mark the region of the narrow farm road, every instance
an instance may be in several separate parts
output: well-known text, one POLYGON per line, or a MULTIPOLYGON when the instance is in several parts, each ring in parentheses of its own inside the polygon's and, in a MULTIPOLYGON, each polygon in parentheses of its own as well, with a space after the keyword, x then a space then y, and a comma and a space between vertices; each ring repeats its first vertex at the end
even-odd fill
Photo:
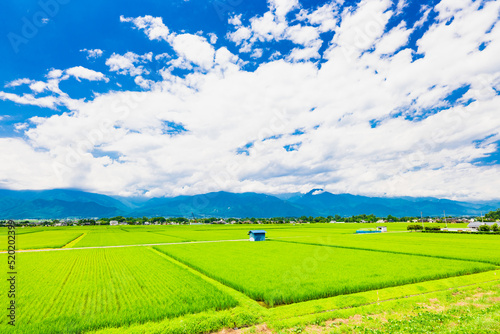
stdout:
MULTIPOLYGON (((16 253, 27 252, 36 252, 59 251, 75 250, 90 249, 99 249, 112 248, 135 247, 143 247, 152 246, 169 245, 190 244, 209 243, 232 242, 250 241, 248 239, 219 240, 199 241, 182 242, 166 243, 135 244, 133 245, 123 245, 101 246, 81 247, 69 248, 66 247, 75 241, 78 241, 85 236, 83 235, 69 243, 62 248, 56 248, 34 249, 16 250, 16 253)), ((292 237, 276 237, 271 239, 296 238, 309 237, 307 236, 296 236, 292 237)), ((4 254, 8 251, 0 251, 0 254, 4 254)))

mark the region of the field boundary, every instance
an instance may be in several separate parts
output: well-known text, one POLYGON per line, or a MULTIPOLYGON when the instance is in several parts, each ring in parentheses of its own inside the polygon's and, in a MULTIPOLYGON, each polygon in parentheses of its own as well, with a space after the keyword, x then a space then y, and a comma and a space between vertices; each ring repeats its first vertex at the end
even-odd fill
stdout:
MULTIPOLYGON (((332 302, 334 298, 343 298, 347 295, 325 298, 281 306, 269 309, 264 308, 255 301, 244 294, 200 272, 153 248, 149 248, 154 252, 158 252, 162 257, 200 277, 227 292, 243 303, 236 307, 223 312, 235 312, 239 310, 246 313, 252 313, 254 317, 242 321, 238 324, 216 323, 217 313, 210 313, 204 312, 196 314, 183 316, 173 319, 165 319, 158 322, 149 322, 145 324, 136 323, 127 328, 122 327, 104 328, 86 333, 114 334, 123 333, 143 333, 149 330, 156 333, 176 333, 183 332, 190 327, 191 317, 201 317, 198 322, 204 321, 211 324, 210 332, 215 332, 225 328, 243 329, 254 326, 267 325, 267 328, 273 328, 275 332, 280 329, 317 323, 324 320, 341 318, 360 313, 371 310, 379 304, 381 310, 385 310, 393 304, 406 300, 412 300, 428 296, 438 295, 455 290, 465 290, 477 286, 490 285, 496 282, 500 282, 500 278, 491 279, 484 274, 491 276, 491 272, 482 273, 411 284, 406 286, 418 291, 423 284, 430 285, 430 290, 420 293, 405 293, 405 291, 397 291, 394 297, 381 300, 374 300, 373 290, 354 294, 362 298, 367 298, 368 302, 353 304, 348 306, 331 308, 322 310, 313 305, 306 305, 317 302, 332 302), (470 284, 456 285, 456 280, 463 280, 465 277, 469 280, 479 279, 480 280, 470 284), (294 307, 295 312, 290 312, 284 308, 294 307), (442 283, 446 285, 435 288, 435 283, 442 283), (172 327, 164 324, 172 322, 172 327)), ((387 292, 391 295, 391 290, 399 289, 405 286, 399 286, 377 290, 382 293, 387 292)), ((205 328, 198 325, 193 333, 207 332, 205 328)), ((500 271, 497 270, 493 275, 497 276, 500 271)))
MULTIPOLYGON (((96 249, 114 248, 131 247, 147 247, 168 245, 191 244, 206 243, 229 242, 236 242, 249 241, 249 239, 239 239, 217 240, 186 241, 182 242, 158 243, 143 244, 123 245, 96 246, 82 247, 71 247, 83 238, 87 233, 83 233, 83 234, 79 236, 65 245, 59 248, 51 248, 29 249, 20 249, 16 252, 43 252, 50 251, 73 250, 96 249)), ((312 237, 310 236, 294 236, 292 237, 278 237, 270 239, 269 240, 283 239, 288 238, 295 238, 312 237)), ((170 235, 155 233, 157 232, 150 232, 156 234, 169 236, 170 235)), ((0 251, 0 254, 8 252, 6 251, 0 251)))
MULTIPOLYGON (((428 291, 421 293, 417 294, 401 295, 402 296, 387 299, 379 300, 361 304, 343 307, 332 309, 315 312, 304 314, 301 316, 305 316, 315 314, 319 314, 338 311, 341 310, 353 309, 354 308, 366 306, 394 301, 406 298, 411 298, 441 292, 457 289, 461 289, 488 283, 496 282, 500 281, 500 278, 495 280, 483 281, 479 282, 460 286, 456 286, 438 290, 428 291)), ((282 319, 287 319, 286 317, 282 319)))
POLYGON ((364 305, 370 305, 378 302, 385 301, 395 300, 442 291, 452 290, 456 288, 471 286, 484 283, 500 281, 500 267, 495 270, 472 274, 425 281, 378 289, 371 290, 349 294, 312 300, 291 304, 278 306, 272 309, 273 312, 289 313, 282 319, 299 316, 352 308, 364 305), (363 302, 355 303, 351 300, 345 300, 353 297, 361 297, 363 302), (301 309, 307 309, 312 310, 305 312, 296 312, 301 309))
MULTIPOLYGON (((148 244, 126 245, 99 246, 84 247, 64 248, 56 248, 34 249, 24 249, 18 250, 15 252, 37 252, 60 251, 78 250, 93 249, 100 249, 113 248, 136 247, 144 247, 159 246, 168 245, 191 244, 205 243, 228 242, 233 242, 250 241, 247 239, 236 239, 232 240, 221 240, 199 241, 182 242, 168 243, 156 243, 148 244)), ((1 251, 0 254, 8 252, 6 251, 1 251)))
POLYGON ((215 286, 220 290, 231 295, 233 297, 240 303, 247 304, 246 307, 252 305, 256 308, 263 308, 259 303, 245 294, 207 275, 200 271, 181 262, 167 254, 164 253, 152 247, 146 247, 153 252, 169 261, 178 266, 185 269, 206 281, 211 284, 215 286))
POLYGON ((342 308, 329 310, 325 312, 313 312, 305 314, 282 318, 273 318, 268 320, 267 325, 275 331, 292 327, 313 324, 317 324, 327 320, 350 318, 358 314, 368 315, 386 312, 391 309, 391 306, 400 305, 400 307, 405 308, 404 303, 420 301, 426 301, 425 297, 444 296, 452 291, 468 291, 477 287, 492 286, 500 281, 500 279, 495 280, 478 282, 468 285, 451 287, 447 289, 436 290, 414 295, 403 296, 378 302, 368 303, 351 307, 342 308))
POLYGON ((425 254, 417 253, 412 253, 396 251, 375 249, 359 247, 355 247, 336 245, 323 244, 319 243, 294 241, 280 240, 275 240, 271 240, 272 241, 301 244, 307 245, 320 246, 357 250, 371 251, 378 252, 395 254, 416 256, 436 258, 451 260, 455 260, 471 262, 475 262, 491 264, 496 266, 500 266, 498 262, 470 259, 456 257, 425 254))
MULTIPOLYGON (((474 268, 467 272, 445 273, 437 277, 429 277, 423 276, 416 280, 403 282, 393 283, 378 287, 371 287, 360 289, 357 291, 344 292, 333 295, 314 298, 293 302, 287 302, 275 305, 271 305, 262 297, 257 297, 251 292, 245 289, 244 285, 232 281, 226 277, 220 276, 216 273, 197 264, 169 252, 168 248, 162 249, 154 246, 154 249, 165 254, 188 267, 193 269, 217 281, 222 284, 240 292, 244 294, 249 298, 253 299, 267 309, 273 309, 283 307, 289 305, 295 305, 299 303, 330 298, 334 298, 340 296, 347 296, 370 291, 378 291, 378 290, 428 282, 437 281, 451 278, 460 277, 494 271, 498 270, 498 266, 488 263, 485 264, 481 262, 473 261, 465 261, 468 263, 472 263, 485 266, 488 265, 488 268, 474 268)), ((314 246, 323 247, 326 245, 319 245, 303 244, 304 246, 314 246)), ((353 249, 359 251, 366 252, 370 250, 365 250, 353 249)), ((288 242, 291 244, 302 244, 301 243, 288 242)), ((413 255, 403 254, 407 256, 411 256, 413 255)), ((449 259, 440 259, 443 260, 451 260, 449 259)))
POLYGON ((86 232, 84 233, 81 234, 81 235, 69 242, 61 248, 69 248, 77 243, 84 238, 87 234, 86 232))

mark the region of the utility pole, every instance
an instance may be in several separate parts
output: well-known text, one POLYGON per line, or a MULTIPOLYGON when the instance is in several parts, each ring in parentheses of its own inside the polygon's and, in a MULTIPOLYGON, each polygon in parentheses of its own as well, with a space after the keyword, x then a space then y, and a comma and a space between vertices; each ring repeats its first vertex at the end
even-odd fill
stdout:
POLYGON ((424 230, 423 215, 421 210, 421 216, 422 230, 424 230))
POLYGON ((447 221, 445 213, 445 210, 443 210, 444 219, 445 219, 446 228, 448 228, 447 225, 447 221))

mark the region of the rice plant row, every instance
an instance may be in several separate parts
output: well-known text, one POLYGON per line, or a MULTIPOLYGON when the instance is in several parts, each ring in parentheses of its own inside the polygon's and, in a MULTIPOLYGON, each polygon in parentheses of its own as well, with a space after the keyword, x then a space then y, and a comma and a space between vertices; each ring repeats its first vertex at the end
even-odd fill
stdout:
MULTIPOLYGON (((73 240, 74 240, 84 233, 80 231, 70 230, 44 231, 43 230, 39 232, 27 233, 16 233, 17 237, 17 249, 31 249, 54 248, 60 248, 64 246, 73 240)), ((7 246, 6 236, 2 236, 2 239, 5 238, 0 244, 0 250, 6 250, 7 246)))
POLYGON ((483 263, 368 251, 270 241, 262 242, 217 243, 203 244, 157 246, 156 249, 181 261, 213 278, 246 294, 253 299, 264 302, 271 306, 358 292, 472 273, 494 269, 493 265, 483 263))
POLYGON ((338 246, 363 249, 377 250, 391 252, 424 255, 428 256, 484 262, 500 265, 500 237, 480 235, 460 234, 439 234, 417 233, 379 233, 381 234, 363 235, 340 235, 330 234, 326 236, 308 237, 295 238, 286 241, 294 242, 338 246))
MULTIPOLYGON (((209 310, 219 310, 236 306, 236 301, 199 277, 170 262, 161 255, 146 247, 132 247, 134 248, 101 249, 24 253, 19 261, 18 273, 17 318, 15 328, 6 324, 7 317, 2 317, 0 324, 0 333, 71 333, 97 329, 110 326, 125 326, 130 324, 151 321, 209 310)), ((8 305, 7 296, 2 293, 1 305, 8 305)), ((8 291, 4 285, 3 291, 8 291)))

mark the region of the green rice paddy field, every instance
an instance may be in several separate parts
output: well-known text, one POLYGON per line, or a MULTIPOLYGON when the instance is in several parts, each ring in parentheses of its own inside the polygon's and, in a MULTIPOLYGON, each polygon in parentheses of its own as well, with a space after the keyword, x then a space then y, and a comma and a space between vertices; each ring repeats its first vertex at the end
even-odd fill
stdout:
MULTIPOLYGON (((407 223, 387 224, 390 233, 361 235, 354 235, 355 229, 373 227, 369 224, 260 225, 130 226, 105 226, 42 228, 16 228, 16 326, 8 325, 7 311, 0 321, 0 333, 205 333, 229 327, 244 327, 264 322, 277 329, 299 323, 310 323, 320 318, 331 319, 339 308, 357 308, 384 300, 409 302, 417 296, 488 282, 500 282, 500 237, 496 235, 405 233, 407 223), (248 242, 247 232, 251 229, 266 229, 266 242, 248 242)), ((6 310, 12 298, 8 297, 9 282, 5 278, 0 285, 2 309, 6 310)), ((4 227, 0 232, 1 249, 7 249, 7 231, 4 227)), ((4 251, 0 258, 8 279, 7 255, 4 251)))

